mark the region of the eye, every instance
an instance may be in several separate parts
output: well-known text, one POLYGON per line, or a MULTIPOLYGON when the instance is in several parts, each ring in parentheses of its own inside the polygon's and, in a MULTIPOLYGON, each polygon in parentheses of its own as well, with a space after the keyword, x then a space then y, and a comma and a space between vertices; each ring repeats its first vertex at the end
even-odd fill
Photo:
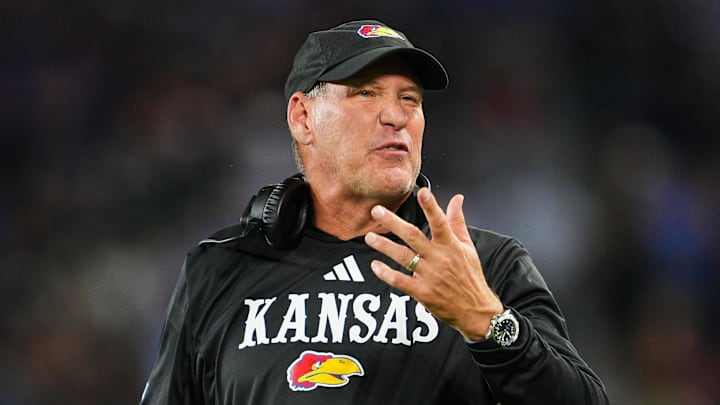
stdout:
POLYGON ((422 100, 419 96, 413 95, 411 94, 401 95, 401 99, 406 102, 418 105, 421 104, 422 100))
POLYGON ((368 90, 359 90, 357 94, 363 97, 372 97, 372 93, 368 90))

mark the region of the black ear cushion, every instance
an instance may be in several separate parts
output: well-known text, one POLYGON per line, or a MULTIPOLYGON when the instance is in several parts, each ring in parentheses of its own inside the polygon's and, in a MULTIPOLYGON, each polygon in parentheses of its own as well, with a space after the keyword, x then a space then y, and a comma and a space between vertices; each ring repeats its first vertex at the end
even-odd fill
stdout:
POLYGON ((277 223, 279 215, 278 210, 279 206, 283 203, 283 198, 287 189, 287 183, 280 183, 270 189, 265 201, 261 215, 263 225, 268 226, 272 226, 277 223))
POLYGON ((258 194, 258 200, 263 201, 262 212, 259 216, 262 220, 262 227, 268 243, 279 249, 289 249, 295 246, 300 240, 307 218, 310 202, 309 186, 301 178, 291 177, 283 182, 271 187, 263 193, 258 194))
POLYGON ((426 188, 431 189, 431 184, 429 178, 421 172, 418 176, 416 180, 416 186, 419 188, 424 187, 428 187, 426 188))
POLYGON ((246 211, 251 219, 258 222, 262 225, 265 217, 264 213, 268 198, 274 189, 280 185, 278 184, 276 185, 270 185, 262 187, 255 196, 253 196, 246 211))

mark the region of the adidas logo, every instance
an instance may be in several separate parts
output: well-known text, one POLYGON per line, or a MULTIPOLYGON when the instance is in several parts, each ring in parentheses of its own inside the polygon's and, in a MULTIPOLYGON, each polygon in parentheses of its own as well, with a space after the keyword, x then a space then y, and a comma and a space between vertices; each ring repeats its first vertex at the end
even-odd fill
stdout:
POLYGON ((323 275, 324 280, 329 281, 341 281, 364 282, 364 278, 353 255, 351 255, 344 258, 342 263, 333 266, 333 270, 323 275))

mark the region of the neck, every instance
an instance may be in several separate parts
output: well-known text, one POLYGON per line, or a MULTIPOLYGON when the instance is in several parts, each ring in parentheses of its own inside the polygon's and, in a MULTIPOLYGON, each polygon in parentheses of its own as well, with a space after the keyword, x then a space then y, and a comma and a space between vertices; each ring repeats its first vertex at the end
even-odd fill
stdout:
POLYGON ((342 240, 347 240, 364 235, 371 231, 378 233, 388 233, 386 229, 371 217, 370 212, 373 206, 382 205, 394 212, 398 209, 407 198, 409 194, 393 201, 384 201, 369 198, 343 199, 327 198, 314 192, 311 187, 311 192, 313 203, 313 223, 317 228, 342 240))

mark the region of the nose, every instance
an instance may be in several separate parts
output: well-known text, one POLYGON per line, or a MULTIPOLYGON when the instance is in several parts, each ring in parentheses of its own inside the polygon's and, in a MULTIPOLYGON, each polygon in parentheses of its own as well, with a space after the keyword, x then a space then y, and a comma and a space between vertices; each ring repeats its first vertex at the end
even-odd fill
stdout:
POLYGON ((382 125, 388 125, 397 130, 404 128, 408 122, 408 116, 399 99, 392 99, 390 100, 386 100, 381 109, 379 118, 382 125))

